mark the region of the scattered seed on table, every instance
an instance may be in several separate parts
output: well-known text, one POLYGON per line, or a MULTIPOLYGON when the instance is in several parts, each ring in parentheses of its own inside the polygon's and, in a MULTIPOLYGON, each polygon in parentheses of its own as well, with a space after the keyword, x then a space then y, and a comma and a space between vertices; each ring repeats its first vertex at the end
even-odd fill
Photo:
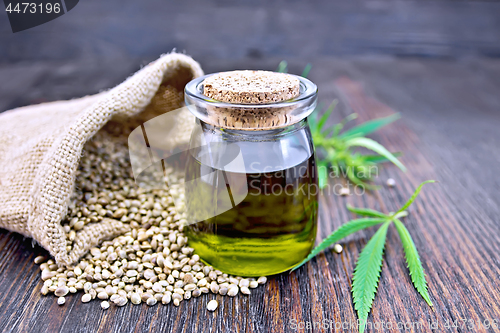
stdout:
POLYGON ((66 297, 63 296, 59 297, 57 301, 58 305, 64 305, 65 303, 65 298, 66 297))
POLYGON ((333 248, 336 253, 341 253, 343 251, 343 247, 339 244, 335 244, 333 248))
POLYGON ((210 289, 212 293, 217 294, 219 292, 220 288, 220 287, 215 281, 211 281, 213 282, 210 285, 210 289))
POLYGON ((102 291, 97 294, 97 298, 104 300, 108 299, 109 297, 109 295, 104 291, 102 291))
POLYGON ((348 196, 350 195, 350 191, 348 187, 342 187, 340 190, 339 194, 342 196, 348 196))
POLYGON ((69 289, 66 285, 59 287, 55 290, 54 294, 59 297, 68 295, 69 289))
POLYGON ((141 298, 139 294, 137 293, 132 293, 131 298, 130 298, 132 303, 137 305, 141 303, 141 298))
POLYGON ((396 181, 394 179, 390 178, 388 178, 386 184, 387 182, 387 186, 392 187, 394 187, 396 185, 396 181))
POLYGON ((101 308, 105 310, 109 308, 110 307, 110 303, 107 301, 102 301, 101 304, 101 308))
POLYGON ((239 287, 248 287, 250 283, 251 282, 247 279, 241 279, 239 282, 239 287))
POLYGON ((248 287, 244 286, 240 288, 241 293, 246 295, 250 295, 251 293, 251 292, 248 287))
POLYGON ((192 296, 194 297, 198 297, 202 294, 201 293, 200 289, 195 289, 194 291, 193 289, 192 296))
POLYGON ((263 276, 259 277, 257 280, 258 284, 262 284, 261 285, 266 283, 267 281, 267 277, 263 276))
POLYGON ((36 264, 40 264, 46 260, 47 259, 43 256, 37 256, 36 258, 35 256, 34 263, 36 264))
POLYGON ((81 299, 82 302, 85 303, 90 302, 91 300, 91 295, 89 294, 84 294, 81 299))
POLYGON ((162 298, 161 302, 163 303, 161 304, 167 304, 171 302, 171 295, 172 294, 169 293, 165 294, 162 298))
POLYGON ((128 300, 126 297, 123 297, 121 296, 117 298, 114 302, 117 306, 123 306, 127 304, 128 300))
POLYGON ((43 270, 41 276, 42 280, 45 280, 43 281, 50 279, 55 276, 55 272, 50 271, 50 268, 49 270, 48 268, 43 270))
POLYGON ((216 300, 212 300, 208 302, 207 306, 207 310, 212 312, 216 310, 218 306, 218 302, 216 300))
POLYGON ((234 285, 230 287, 227 292, 227 295, 233 297, 237 295, 239 291, 239 290, 238 286, 234 285))
POLYGON ((152 297, 148 299, 147 299, 146 303, 148 306, 152 306, 156 304, 157 302, 156 298, 152 297))

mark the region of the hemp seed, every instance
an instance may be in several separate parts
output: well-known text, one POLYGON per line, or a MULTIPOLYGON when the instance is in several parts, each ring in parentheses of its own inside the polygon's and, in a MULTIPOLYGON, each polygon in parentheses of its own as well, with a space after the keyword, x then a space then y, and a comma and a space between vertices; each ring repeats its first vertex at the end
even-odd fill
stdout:
POLYGON ((41 277, 44 282, 40 292, 44 295, 51 293, 58 297, 58 304, 64 300, 64 296, 82 291, 81 302, 86 303, 98 298, 103 309, 109 308, 111 302, 123 307, 129 301, 133 304, 172 303, 177 307, 184 300, 206 293, 235 296, 240 291, 244 294, 266 281, 264 276, 258 280, 232 276, 205 265, 189 246, 188 239, 183 233, 184 213, 177 209, 183 209, 184 188, 175 184, 178 178, 183 177, 170 171, 166 174, 171 185, 168 190, 146 190, 137 186, 131 172, 127 145, 112 138, 104 138, 98 132, 93 140, 87 143, 77 171, 74 189, 69 205, 66 219, 62 221, 63 230, 67 235, 67 250, 71 251, 81 230, 91 223, 99 223, 105 218, 113 218, 121 221, 129 230, 113 239, 105 241, 94 247, 73 266, 64 268, 58 266, 53 259, 37 256, 33 261, 40 265, 41 277))
POLYGON ((218 306, 218 302, 216 300, 212 300, 207 303, 207 310, 212 312, 216 310, 218 306))
POLYGON ((105 310, 109 308, 110 307, 110 303, 107 301, 102 301, 101 304, 101 308, 105 310))

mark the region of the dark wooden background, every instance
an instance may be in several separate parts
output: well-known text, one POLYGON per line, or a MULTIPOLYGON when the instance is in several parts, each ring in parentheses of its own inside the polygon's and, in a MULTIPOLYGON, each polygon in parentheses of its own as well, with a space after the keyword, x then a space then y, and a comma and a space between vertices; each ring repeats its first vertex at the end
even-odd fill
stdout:
POLYGON ((320 56, 396 55, 447 58, 470 56, 500 57, 500 5, 497 1, 409 0, 311 0, 307 1, 287 0, 190 0, 176 1, 154 0, 141 1, 131 0, 81 0, 70 12, 52 21, 32 29, 12 34, 5 12, 0 15, 0 61, 18 62, 38 60, 55 61, 78 60, 127 59, 131 57, 151 59, 174 48, 180 51, 185 50, 198 59, 209 57, 223 59, 261 59, 278 55, 287 59, 295 58, 308 61, 320 56))
MULTIPOLYGON (((430 294, 436 310, 431 311, 411 285, 397 232, 390 228, 379 289, 369 321, 373 323, 422 322, 422 326, 408 331, 430 331, 429 323, 438 323, 438 332, 494 332, 480 325, 488 320, 500 320, 500 212, 498 203, 500 143, 500 60, 465 60, 457 61, 410 59, 393 59, 335 60, 324 58, 313 62, 314 68, 310 76, 320 87, 320 100, 326 104, 338 97, 341 102, 333 117, 337 120, 351 112, 358 112, 362 121, 396 112, 402 112, 403 119, 372 136, 392 150, 405 152, 402 160, 408 168, 407 174, 390 165, 382 168, 376 182, 382 185, 389 176, 397 180, 396 188, 384 187, 377 192, 346 198, 334 195, 321 196, 319 238, 324 236, 353 217, 345 209, 345 203, 389 211, 403 204, 421 180, 436 179, 441 183, 427 185, 405 220, 419 251, 428 277, 430 294), (463 319, 473 321, 478 329, 444 328, 463 319)), ((59 307, 55 298, 40 296, 41 281, 33 257, 45 252, 17 234, 0 231, 0 327, 9 332, 138 332, 150 330, 156 332, 244 332, 291 332, 294 319, 298 322, 330 320, 349 323, 356 320, 350 289, 351 278, 356 258, 374 230, 356 233, 344 242, 344 252, 340 255, 328 250, 295 273, 271 277, 268 284, 253 291, 252 296, 218 297, 220 308, 214 313, 207 312, 205 307, 212 294, 182 302, 179 308, 172 306, 129 306, 101 311, 98 302, 82 304, 77 296, 68 297, 66 305, 59 307)), ((134 64, 118 63, 111 68, 105 63, 89 65, 67 65, 65 70, 47 65, 31 70, 14 66, 0 69, 0 77, 7 78, 23 89, 2 100, 6 105, 23 105, 43 97, 48 100, 79 95, 117 83, 133 69, 134 64)), ((203 61, 207 72, 241 67, 274 69, 279 59, 259 62, 203 61)), ((304 63, 291 63, 291 71, 300 72, 304 63)))
MULTIPOLYGON (((319 85, 321 102, 328 105, 335 97, 341 100, 331 123, 353 112, 359 113, 358 122, 401 111, 402 119, 372 136, 391 150, 404 152, 402 159, 408 170, 405 174, 390 164, 381 169, 375 183, 384 184, 388 177, 396 179, 397 187, 346 198, 326 193, 321 198, 319 240, 353 217, 345 208, 346 203, 390 212, 402 205, 420 182, 429 179, 439 180, 438 184, 428 184, 404 221, 413 237, 426 270, 434 311, 426 305, 411 284, 397 232, 390 227, 379 288, 369 319, 370 323, 410 323, 405 332, 429 331, 437 325, 435 332, 498 332, 484 324, 495 321, 500 327, 500 212, 498 190, 500 186, 500 32, 500 2, 487 2, 358 0, 354 1, 256 1, 194 0, 172 3, 161 1, 103 1, 83 0, 68 14, 34 29, 12 34, 5 14, 0 13, 0 112, 19 106, 92 94, 116 85, 145 64, 175 47, 185 50, 201 63, 206 72, 247 68, 275 70, 280 60, 289 59, 291 73, 300 73, 308 61, 314 66, 309 77, 319 85), (476 328, 461 327, 463 319, 476 328), (411 322, 420 322, 422 326, 411 326, 411 322)), ((41 281, 33 257, 46 252, 19 235, 0 230, 0 331, 12 332, 324 332, 332 329, 294 330, 292 323, 331 320, 348 326, 344 331, 355 332, 349 324, 356 321, 350 289, 352 274, 357 256, 375 230, 358 232, 343 242, 344 250, 341 254, 327 251, 296 272, 272 277, 266 285, 254 290, 251 296, 219 297, 219 309, 214 313, 207 312, 205 307, 212 294, 185 301, 177 308, 171 305, 114 307, 102 312, 98 302, 82 304, 78 295, 68 297, 65 306, 57 306, 55 297, 44 297, 40 295, 41 281)), ((367 329, 372 333, 385 330, 367 329)))

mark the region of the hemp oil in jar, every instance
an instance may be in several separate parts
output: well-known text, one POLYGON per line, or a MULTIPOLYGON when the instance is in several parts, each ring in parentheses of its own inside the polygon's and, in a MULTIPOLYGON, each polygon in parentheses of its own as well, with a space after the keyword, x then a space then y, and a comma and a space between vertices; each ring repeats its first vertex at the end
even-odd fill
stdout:
POLYGON ((188 224, 183 228, 190 245, 204 262, 226 273, 244 276, 256 276, 276 274, 292 268, 308 255, 315 242, 317 227, 318 191, 315 161, 311 137, 306 118, 313 110, 316 102, 316 87, 310 81, 287 74, 264 72, 239 71, 223 73, 224 84, 230 84, 234 78, 236 88, 247 89, 246 94, 235 95, 234 91, 225 91, 211 81, 210 87, 217 91, 218 102, 202 94, 204 77, 193 81, 186 86, 186 103, 198 119, 192 135, 185 177, 187 217, 188 224), (259 90, 263 86, 272 86, 272 91, 267 94, 259 90), (256 103, 252 96, 259 96, 261 103, 256 103), (253 104, 241 104, 244 98, 253 104), (295 97, 289 94, 295 89, 295 97), (224 96, 229 99, 221 103, 224 96))

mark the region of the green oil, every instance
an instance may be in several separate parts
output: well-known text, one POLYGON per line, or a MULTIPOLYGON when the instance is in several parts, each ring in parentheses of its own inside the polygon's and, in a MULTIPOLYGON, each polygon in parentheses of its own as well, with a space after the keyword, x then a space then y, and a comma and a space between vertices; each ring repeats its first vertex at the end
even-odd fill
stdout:
POLYGON ((307 256, 315 242, 317 223, 318 192, 314 156, 312 155, 304 161, 294 166, 269 172, 244 173, 219 170, 210 167, 193 158, 187 163, 186 180, 199 180, 186 187, 186 199, 188 215, 194 223, 188 225, 183 229, 189 240, 189 244, 204 262, 225 273, 242 276, 257 276, 277 274, 293 267, 307 256))

